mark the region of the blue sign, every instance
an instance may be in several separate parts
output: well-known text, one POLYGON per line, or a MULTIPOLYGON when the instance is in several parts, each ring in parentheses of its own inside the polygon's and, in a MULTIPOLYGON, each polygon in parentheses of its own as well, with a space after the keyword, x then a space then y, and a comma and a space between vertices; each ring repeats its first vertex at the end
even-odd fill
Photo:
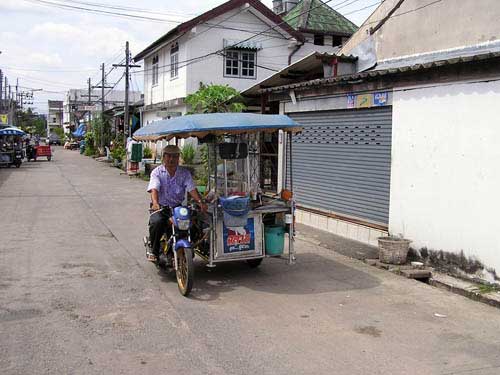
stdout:
POLYGON ((253 218, 249 218, 246 225, 243 227, 229 228, 224 225, 223 228, 224 253, 232 253, 246 251, 250 251, 255 249, 255 239, 254 220, 253 218))
POLYGON ((351 94, 347 95, 347 108, 355 108, 356 104, 356 99, 357 95, 354 95, 351 94))
POLYGON ((373 94, 373 105, 376 106, 383 106, 388 105, 388 92, 378 92, 373 94))

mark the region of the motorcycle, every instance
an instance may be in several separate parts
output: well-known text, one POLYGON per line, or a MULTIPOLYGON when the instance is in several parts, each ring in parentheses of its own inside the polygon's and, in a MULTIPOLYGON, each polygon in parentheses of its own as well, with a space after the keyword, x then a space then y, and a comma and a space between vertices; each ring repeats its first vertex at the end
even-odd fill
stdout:
MULTIPOLYGON (((194 280, 194 266, 193 262, 194 256, 194 249, 191 240, 191 230, 193 225, 192 218, 192 210, 187 207, 180 206, 173 209, 169 221, 171 228, 170 234, 164 234, 160 241, 160 254, 157 260, 157 267, 167 269, 175 269, 177 282, 180 293, 184 296, 189 295, 193 286, 194 280)), ((144 237, 144 243, 146 250, 146 254, 152 253, 152 245, 149 237, 144 237)), ((170 208, 161 208, 160 210, 151 212, 151 215, 160 212, 170 212, 170 208)))
POLYGON ((29 144, 26 147, 26 158, 28 162, 31 160, 37 161, 36 160, 36 148, 33 146, 29 144))
POLYGON ((23 153, 22 149, 16 149, 14 152, 14 157, 13 164, 14 164, 16 168, 19 168, 21 166, 23 157, 23 153))

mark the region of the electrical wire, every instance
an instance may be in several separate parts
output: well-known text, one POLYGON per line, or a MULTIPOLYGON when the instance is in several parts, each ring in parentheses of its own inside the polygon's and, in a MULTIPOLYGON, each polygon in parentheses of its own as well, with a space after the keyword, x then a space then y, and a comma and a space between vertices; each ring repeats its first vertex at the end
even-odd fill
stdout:
POLYGON ((114 17, 123 18, 131 18, 144 21, 152 22, 171 23, 178 24, 182 23, 182 21, 157 18, 150 17, 130 14, 101 10, 88 8, 79 6, 75 6, 66 4, 43 0, 23 0, 25 1, 43 6, 54 7, 62 9, 81 12, 82 11, 90 13, 101 14, 114 17))
MULTIPOLYGON (((204 59, 213 55, 217 55, 225 50, 225 48, 200 56, 186 60, 181 62, 177 62, 177 64, 186 63, 184 67, 189 65, 193 63, 199 62, 204 59)), ((283 21, 262 31, 254 35, 239 42, 233 47, 237 47, 238 44, 244 43, 252 39, 269 31, 273 30, 282 25, 288 23, 285 21, 283 21)), ((319 5, 306 11, 302 12, 295 16, 289 20, 292 20, 301 16, 304 14, 329 3, 334 0, 328 0, 323 3, 323 2, 319 5)), ((167 67, 173 64, 166 64, 158 67, 159 68, 167 67)), ((149 69, 144 69, 143 72, 145 72, 149 70, 153 70, 153 68, 149 69)))
MULTIPOLYGON (((415 12, 428 7, 434 5, 443 1, 444 0, 436 0, 432 2, 413 9, 400 13, 395 14, 388 18, 387 19, 387 20, 405 15, 411 13, 415 12)), ((369 22, 365 23, 364 22, 362 26, 364 26, 378 23, 382 20, 376 20, 369 22)))
POLYGON ((127 11, 150 14, 157 14, 169 16, 181 16, 188 17, 198 15, 195 13, 183 13, 172 11, 162 12, 154 10, 149 10, 141 8, 132 7, 120 5, 108 5, 100 3, 96 3, 83 1, 71 0, 73 1, 62 0, 58 0, 59 2, 74 3, 96 7, 101 8, 118 10, 127 11))

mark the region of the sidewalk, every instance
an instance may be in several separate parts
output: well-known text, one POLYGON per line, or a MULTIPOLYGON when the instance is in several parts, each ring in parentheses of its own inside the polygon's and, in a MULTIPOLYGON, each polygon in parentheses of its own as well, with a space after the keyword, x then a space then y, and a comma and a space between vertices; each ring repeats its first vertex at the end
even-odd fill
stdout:
MULTIPOLYGON (((354 259, 365 261, 368 264, 375 266, 379 264, 372 260, 378 259, 378 248, 356 241, 349 239, 301 224, 297 224, 297 238, 354 259)), ((461 279, 431 269, 431 277, 426 280, 428 284, 488 305, 495 307, 500 308, 500 292, 493 288, 484 285, 461 279)), ((400 269, 406 267, 392 266, 381 267, 391 272, 405 276, 400 269)))

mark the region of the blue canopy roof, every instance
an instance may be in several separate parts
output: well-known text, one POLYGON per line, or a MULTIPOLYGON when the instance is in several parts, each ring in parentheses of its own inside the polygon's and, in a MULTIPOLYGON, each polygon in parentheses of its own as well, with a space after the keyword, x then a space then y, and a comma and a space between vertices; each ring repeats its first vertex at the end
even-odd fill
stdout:
POLYGON ((73 135, 74 136, 79 138, 83 137, 86 133, 86 126, 84 124, 80 124, 76 131, 72 133, 73 135))
POLYGON ((0 136, 6 136, 10 135, 19 136, 24 136, 26 133, 20 129, 16 127, 9 127, 1 129, 0 130, 0 136))
POLYGON ((236 134, 263 131, 271 131, 280 129, 295 132, 303 130, 297 123, 287 116, 283 115, 268 115, 245 113, 214 113, 212 114, 200 114, 177 117, 167 120, 156 121, 136 131, 132 137, 136 140, 152 140, 194 137, 202 138, 210 134, 236 134))

